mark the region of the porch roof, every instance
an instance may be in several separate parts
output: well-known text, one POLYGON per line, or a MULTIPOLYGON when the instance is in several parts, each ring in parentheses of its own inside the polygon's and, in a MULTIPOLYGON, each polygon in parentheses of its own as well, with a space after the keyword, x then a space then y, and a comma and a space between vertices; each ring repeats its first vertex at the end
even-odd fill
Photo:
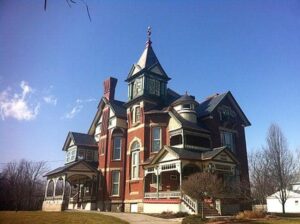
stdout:
POLYGON ((164 147, 158 154, 154 156, 151 160, 145 161, 144 165, 152 165, 160 161, 160 160, 163 156, 167 152, 171 154, 177 158, 175 159, 183 160, 181 159, 192 160, 199 160, 197 161, 211 160, 224 151, 227 155, 231 157, 234 162, 239 163, 235 156, 228 150, 226 146, 219 147, 208 151, 201 151, 193 149, 183 148, 179 148, 167 146, 164 146, 164 147))
POLYGON ((61 167, 59 167, 45 174, 44 176, 50 176, 64 172, 66 172, 73 167, 81 163, 92 172, 98 172, 97 168, 98 164, 97 162, 92 162, 81 160, 77 161, 67 164, 61 167))

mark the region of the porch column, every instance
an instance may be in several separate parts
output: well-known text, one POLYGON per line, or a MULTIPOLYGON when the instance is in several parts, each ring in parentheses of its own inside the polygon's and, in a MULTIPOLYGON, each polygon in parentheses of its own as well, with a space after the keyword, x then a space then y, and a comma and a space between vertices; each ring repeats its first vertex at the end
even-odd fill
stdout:
POLYGON ((178 171, 180 175, 180 192, 182 188, 182 161, 180 161, 180 166, 179 164, 180 169, 178 171))
POLYGON ((159 167, 157 167, 156 173, 157 187, 157 199, 159 199, 159 178, 160 172, 159 171, 159 167))
POLYGON ((53 196, 54 199, 56 195, 56 189, 57 179, 56 177, 53 181, 54 183, 53 196))
POLYGON ((51 180, 47 179, 47 182, 45 190, 45 200, 47 197, 48 186, 50 181, 51 180))
POLYGON ((63 189, 62 196, 62 200, 64 200, 65 191, 66 183, 66 177, 65 176, 67 175, 65 175, 61 178, 63 178, 63 189))

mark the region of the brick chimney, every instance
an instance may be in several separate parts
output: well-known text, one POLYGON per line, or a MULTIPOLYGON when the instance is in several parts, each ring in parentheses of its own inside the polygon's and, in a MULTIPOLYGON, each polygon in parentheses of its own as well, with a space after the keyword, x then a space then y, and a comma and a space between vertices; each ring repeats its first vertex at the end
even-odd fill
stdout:
POLYGON ((103 84, 104 86, 104 96, 108 101, 113 100, 114 100, 115 90, 116 85, 117 83, 117 79, 112 77, 109 77, 109 78, 105 80, 103 84))

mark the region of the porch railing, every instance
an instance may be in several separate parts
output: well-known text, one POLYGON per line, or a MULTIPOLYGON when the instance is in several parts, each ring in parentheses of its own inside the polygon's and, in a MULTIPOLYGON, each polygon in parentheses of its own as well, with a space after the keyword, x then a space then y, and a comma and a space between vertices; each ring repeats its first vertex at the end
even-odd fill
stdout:
POLYGON ((182 196, 182 200, 189 208, 190 209, 196 214, 198 214, 198 201, 194 199, 193 199, 187 195, 183 193, 182 196))
POLYGON ((153 199, 157 198, 161 199, 166 198, 181 198, 181 192, 179 191, 163 191, 161 192, 145 192, 144 197, 144 198, 153 199))

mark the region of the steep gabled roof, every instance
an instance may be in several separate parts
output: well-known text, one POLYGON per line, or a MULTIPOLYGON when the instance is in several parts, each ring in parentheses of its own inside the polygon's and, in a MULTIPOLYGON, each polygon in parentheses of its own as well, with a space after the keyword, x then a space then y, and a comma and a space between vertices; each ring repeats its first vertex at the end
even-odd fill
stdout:
POLYGON ((146 44, 146 48, 144 50, 137 63, 133 65, 127 77, 126 81, 129 81, 136 76, 141 73, 147 70, 148 71, 161 77, 168 80, 170 79, 165 72, 160 63, 153 50, 151 44, 151 40, 149 43, 149 40, 146 44))
POLYGON ((80 163, 84 164, 87 167, 92 171, 95 172, 99 172, 97 171, 98 163, 99 162, 92 162, 83 160, 79 160, 65 165, 61 167, 59 167, 51 171, 50 171, 43 176, 49 176, 60 173, 64 172, 76 165, 80 163))
POLYGON ((127 117, 126 107, 124 106, 124 102, 122 101, 116 100, 112 100, 108 101, 105 97, 102 97, 98 105, 98 109, 96 113, 89 129, 88 132, 90 134, 93 132, 97 122, 101 115, 101 113, 105 105, 109 105, 115 114, 116 117, 126 119, 127 117))
POLYGON ((199 105, 196 109, 198 116, 201 117, 208 115, 214 111, 214 110, 225 97, 226 96, 228 92, 226 93, 220 94, 220 95, 218 94, 209 98, 203 102, 199 104, 199 105))
POLYGON ((116 100, 112 100, 107 103, 110 105, 111 105, 111 107, 114 112, 116 117, 123 118, 127 118, 127 114, 126 109, 124 106, 125 102, 116 100))
POLYGON ((207 151, 202 151, 194 149, 181 148, 173 147, 165 145, 159 152, 159 153, 154 156, 151 161, 149 161, 144 165, 152 165, 158 162, 163 155, 167 152, 171 153, 173 155, 178 159, 193 160, 203 161, 204 160, 211 160, 224 151, 235 163, 239 164, 238 160, 236 158, 226 146, 221 147, 212 149, 207 151))
POLYGON ((94 136, 88 134, 73 132, 69 132, 64 144, 63 149, 64 151, 67 150, 68 147, 71 140, 73 140, 74 144, 74 145, 79 146, 93 147, 97 148, 98 146, 94 138, 94 136))
POLYGON ((252 124, 250 122, 240 107, 230 91, 227 92, 222 94, 217 94, 213 96, 208 98, 208 99, 201 103, 199 105, 196 109, 196 110, 198 117, 204 117, 210 115, 225 98, 227 98, 232 104, 236 111, 244 122, 245 126, 248 126, 252 124))

